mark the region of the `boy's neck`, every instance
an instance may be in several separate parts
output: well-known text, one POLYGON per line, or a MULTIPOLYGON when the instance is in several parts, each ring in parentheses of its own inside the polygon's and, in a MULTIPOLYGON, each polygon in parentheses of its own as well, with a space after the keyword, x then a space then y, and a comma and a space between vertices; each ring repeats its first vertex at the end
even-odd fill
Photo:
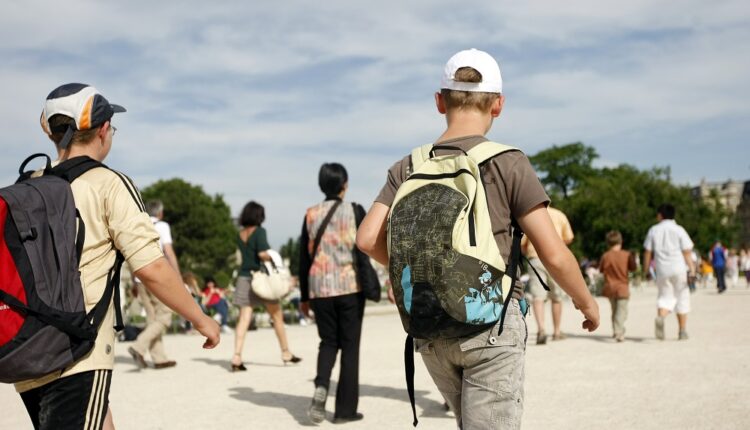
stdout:
POLYGON ((445 114, 447 123, 447 128, 441 136, 436 140, 439 142, 469 136, 480 135, 484 136, 491 129, 493 117, 488 113, 482 112, 473 109, 465 110, 454 109, 449 111, 445 114))
POLYGON ((620 244, 616 244, 618 245, 614 245, 609 249, 613 251, 618 251, 622 249, 622 245, 620 244))

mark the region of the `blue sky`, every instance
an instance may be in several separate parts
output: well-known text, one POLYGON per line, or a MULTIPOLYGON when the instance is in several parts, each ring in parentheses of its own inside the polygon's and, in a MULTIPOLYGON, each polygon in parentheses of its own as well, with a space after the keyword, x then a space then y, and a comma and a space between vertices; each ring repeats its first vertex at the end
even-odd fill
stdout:
POLYGON ((236 215, 251 198, 267 206, 267 227, 273 247, 298 233, 305 208, 322 198, 315 183, 321 162, 340 161, 350 170, 350 198, 368 206, 384 182, 386 169, 414 146, 434 140, 445 126, 433 103, 443 65, 454 52, 471 46, 488 51, 501 62, 507 106, 488 137, 519 147, 532 154, 551 145, 579 141, 597 148, 603 165, 627 163, 641 167, 670 166, 675 182, 695 184, 702 180, 750 179, 748 140, 750 133, 750 6, 742 1, 517 2, 450 2, 442 0, 407 2, 241 2, 115 2, 69 1, 61 11, 58 1, 4 1, 0 12, 0 126, 3 131, 0 183, 11 183, 19 161, 32 152, 53 150, 37 123, 43 100, 51 89, 67 81, 94 84, 111 101, 126 106, 130 111, 115 118, 118 133, 107 164, 130 175, 142 188, 159 179, 181 177, 225 198, 236 215))

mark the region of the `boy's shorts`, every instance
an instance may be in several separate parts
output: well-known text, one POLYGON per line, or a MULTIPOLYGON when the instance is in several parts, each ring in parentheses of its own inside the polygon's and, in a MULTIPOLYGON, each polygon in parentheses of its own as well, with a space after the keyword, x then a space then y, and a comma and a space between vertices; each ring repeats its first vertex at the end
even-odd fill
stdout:
POLYGON ((80 429, 89 430, 101 430, 108 410, 108 398, 111 384, 112 370, 94 370, 61 378, 40 387, 21 393, 22 399, 36 430, 80 429))
POLYGON ((529 271, 528 293, 531 297, 532 301, 549 299, 554 302, 561 302, 564 296, 562 289, 560 287, 549 274, 539 258, 532 258, 528 261, 534 268, 548 286, 550 291, 545 290, 542 284, 533 269, 529 271))
POLYGON ((657 276, 656 283, 658 288, 657 307, 661 309, 666 309, 681 314, 687 314, 690 310, 690 292, 688 287, 686 274, 666 276, 657 276))

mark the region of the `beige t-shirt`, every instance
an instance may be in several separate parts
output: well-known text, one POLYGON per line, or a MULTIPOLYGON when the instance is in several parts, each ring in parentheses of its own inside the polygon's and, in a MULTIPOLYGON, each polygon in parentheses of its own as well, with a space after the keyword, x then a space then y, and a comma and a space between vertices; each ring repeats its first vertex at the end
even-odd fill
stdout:
MULTIPOLYGON (((556 231, 563 241, 568 245, 574 238, 573 231, 568 219, 562 211, 548 206, 548 211, 554 227, 556 231)), ((522 246, 525 250, 525 254, 527 258, 538 258, 538 255, 533 245, 525 235, 522 240, 522 246)))
MULTIPOLYGON (((521 151, 509 151, 494 157, 482 167, 481 172, 487 198, 494 238, 504 261, 508 262, 512 243, 511 228, 511 218, 521 217, 540 204, 548 204, 550 200, 545 191, 527 157, 521 151)), ((375 201, 390 207, 393 202, 399 186, 407 179, 412 157, 406 156, 389 169, 386 182, 375 201)), ((436 147, 447 145, 459 148, 466 151, 487 140, 484 136, 477 135, 448 140, 437 143, 436 147)), ((446 153, 455 150, 445 149, 446 153)), ((436 153, 443 154, 442 150, 436 153)))
MULTIPOLYGON (((163 256, 159 243, 159 236, 146 212, 138 190, 130 179, 123 174, 104 168, 95 168, 85 173, 73 182, 71 186, 76 206, 80 213, 86 229, 80 270, 86 308, 89 312, 103 295, 108 275, 114 264, 118 249, 135 272, 163 256)), ((36 388, 62 377, 93 370, 112 369, 114 362, 114 308, 111 302, 107 315, 100 325, 95 345, 90 353, 63 371, 58 371, 34 380, 23 381, 15 384, 16 390, 22 392, 36 388)))

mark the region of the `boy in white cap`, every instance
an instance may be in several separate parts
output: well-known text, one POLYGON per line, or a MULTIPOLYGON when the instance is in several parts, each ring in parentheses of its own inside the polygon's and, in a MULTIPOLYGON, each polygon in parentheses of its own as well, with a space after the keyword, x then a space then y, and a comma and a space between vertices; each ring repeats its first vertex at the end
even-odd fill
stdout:
MULTIPOLYGON (((85 237, 79 265, 80 275, 87 310, 98 302, 120 253, 148 289, 168 306, 187 319, 207 338, 203 348, 214 348, 219 342, 219 325, 204 314, 185 289, 180 276, 166 261, 159 245, 159 235, 145 209, 138 190, 128 177, 102 165, 87 171, 71 183, 74 202, 85 226, 85 237)), ((36 379, 23 381, 15 384, 27 409, 35 429, 91 429, 114 428, 108 398, 114 360, 115 308, 111 305, 100 325, 93 349, 85 356, 68 367, 36 379)), ((110 122, 114 113, 126 111, 121 106, 110 104, 94 87, 76 83, 59 86, 47 98, 41 119, 42 128, 55 145, 58 155, 55 166, 78 162, 88 157, 100 163, 108 155, 116 129, 110 122)))
MULTIPOLYGON (((432 377, 456 417, 459 428, 520 428, 523 404, 524 357, 527 332, 524 317, 527 309, 522 289, 517 286, 512 289, 501 330, 498 323, 467 335, 429 340, 414 338, 415 345, 432 377)), ((511 258, 512 226, 514 219, 538 250, 539 257, 560 286, 567 292, 585 317, 583 328, 593 332, 599 325, 599 312, 597 304, 588 291, 574 257, 556 232, 546 209, 549 200, 526 156, 517 149, 503 152, 480 165, 493 237, 504 263, 511 258)), ((468 153, 473 148, 486 142, 485 135, 503 109, 502 81, 498 64, 490 55, 482 51, 473 49, 458 52, 446 64, 440 91, 434 95, 438 112, 446 116, 447 127, 434 143, 431 153, 438 155, 468 153)), ((398 243, 387 244, 387 223, 397 191, 411 177, 413 156, 407 156, 394 164, 388 171, 387 181, 360 227, 356 244, 365 252, 383 264, 388 264, 398 243)), ((426 240, 439 240, 435 235, 426 240)), ((395 300, 393 293, 389 292, 390 299, 395 300)))

